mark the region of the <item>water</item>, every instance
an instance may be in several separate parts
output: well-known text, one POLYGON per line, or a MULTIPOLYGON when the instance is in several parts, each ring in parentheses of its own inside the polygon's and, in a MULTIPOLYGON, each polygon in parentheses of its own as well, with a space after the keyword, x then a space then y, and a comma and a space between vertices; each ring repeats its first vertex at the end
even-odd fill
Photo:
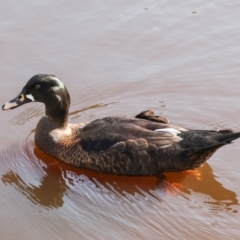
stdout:
MULTIPOLYGON (((38 73, 49 73, 57 75, 69 89, 72 101, 69 118, 70 122, 83 122, 110 115, 133 116, 147 109, 152 109, 166 117, 173 123, 189 128, 218 130, 228 128, 239 131, 240 49, 239 45, 240 35, 239 2, 214 1, 188 2, 170 1, 87 1, 51 1, 47 0, 35 2, 25 0, 21 2, 9 1, 1 4, 0 16, 1 46, 1 90, 0 102, 4 103, 17 95, 30 77, 38 73)), ((33 139, 35 127, 45 108, 39 103, 31 103, 11 111, 1 112, 0 145, 0 223, 1 239, 174 239, 240 239, 239 173, 240 140, 218 150, 207 163, 200 168, 193 171, 178 173, 166 173, 151 177, 133 177, 106 175, 69 166, 41 152, 35 147, 33 139)))

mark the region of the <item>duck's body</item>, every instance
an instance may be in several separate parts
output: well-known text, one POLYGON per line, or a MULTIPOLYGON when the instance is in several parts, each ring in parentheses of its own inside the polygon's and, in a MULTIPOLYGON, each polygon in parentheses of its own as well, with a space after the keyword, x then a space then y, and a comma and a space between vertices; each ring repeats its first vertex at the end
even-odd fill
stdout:
POLYGON ((195 130, 190 130, 169 124, 168 120, 159 116, 155 116, 152 111, 143 112, 134 118, 120 117, 109 117, 98 119, 88 123, 74 124, 69 124, 67 120, 70 101, 69 95, 64 85, 55 76, 49 75, 35 75, 27 84, 17 98, 5 104, 2 109, 10 109, 31 101, 40 101, 46 104, 46 116, 42 117, 37 126, 35 134, 35 143, 41 150, 65 162, 75 166, 95 170, 101 172, 118 174, 135 175, 150 175, 155 174, 160 171, 179 171, 191 169, 201 166, 219 147, 229 143, 240 136, 240 132, 234 133, 229 130, 217 131, 195 130), (43 92, 37 91, 42 88, 43 92))
POLYGON ((240 136, 240 134, 234 134, 229 131, 218 132, 212 131, 206 131, 188 130, 168 124, 153 122, 143 119, 120 117, 109 117, 98 119, 87 124, 69 124, 66 128, 60 129, 55 126, 48 117, 43 117, 38 124, 36 129, 35 136, 36 145, 43 151, 65 162, 75 166, 94 170, 107 173, 134 175, 149 175, 154 174, 160 171, 179 171, 191 169, 201 166, 218 148, 226 144, 235 137, 240 136))

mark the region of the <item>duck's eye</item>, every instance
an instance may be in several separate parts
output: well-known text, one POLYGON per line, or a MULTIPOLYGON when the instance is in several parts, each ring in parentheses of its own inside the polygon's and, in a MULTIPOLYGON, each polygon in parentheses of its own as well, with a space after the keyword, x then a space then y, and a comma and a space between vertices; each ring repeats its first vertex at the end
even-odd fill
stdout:
POLYGON ((35 87, 36 89, 40 88, 40 85, 38 83, 35 87))

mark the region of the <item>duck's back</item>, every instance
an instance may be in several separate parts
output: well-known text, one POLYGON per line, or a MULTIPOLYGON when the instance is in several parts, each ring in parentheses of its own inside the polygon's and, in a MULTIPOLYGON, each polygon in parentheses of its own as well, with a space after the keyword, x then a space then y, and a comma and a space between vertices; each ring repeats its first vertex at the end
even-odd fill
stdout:
POLYGON ((218 132, 214 131, 189 130, 169 124, 159 123, 141 119, 116 117, 110 117, 92 121, 82 129, 79 143, 84 151, 88 152, 91 157, 99 168, 94 170, 110 172, 120 174, 153 174, 159 171, 178 171, 192 169, 201 165, 220 147, 240 136, 240 132, 234 135, 231 131, 222 131, 218 132))
POLYGON ((180 141, 181 139, 170 131, 173 127, 177 130, 187 131, 188 130, 179 127, 168 124, 153 122, 147 120, 141 119, 122 117, 105 117, 107 118, 98 119, 93 121, 88 124, 81 130, 80 143, 85 151, 105 151, 109 148, 120 142, 133 141, 139 141, 139 139, 144 139, 147 144, 155 143, 159 147, 163 148, 170 144, 180 141), (169 129, 169 131, 164 131, 164 129, 169 129))

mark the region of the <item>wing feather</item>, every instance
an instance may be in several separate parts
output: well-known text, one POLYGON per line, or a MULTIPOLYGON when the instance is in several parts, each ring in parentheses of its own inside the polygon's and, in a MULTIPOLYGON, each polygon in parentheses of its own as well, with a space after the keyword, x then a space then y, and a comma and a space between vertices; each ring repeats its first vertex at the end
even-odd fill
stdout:
POLYGON ((180 131, 179 130, 173 131, 164 131, 164 127, 167 129, 174 128, 168 124, 157 123, 148 121, 149 120, 126 118, 121 118, 114 117, 110 118, 105 118, 93 121, 87 125, 82 129, 81 136, 80 144, 84 150, 89 152, 96 151, 96 152, 103 151, 112 151, 114 150, 122 152, 129 151, 138 151, 144 149, 148 151, 155 149, 168 147, 175 143, 179 142, 183 139, 176 134, 180 131), (163 131, 159 130, 155 131, 157 129, 162 129, 163 131))

